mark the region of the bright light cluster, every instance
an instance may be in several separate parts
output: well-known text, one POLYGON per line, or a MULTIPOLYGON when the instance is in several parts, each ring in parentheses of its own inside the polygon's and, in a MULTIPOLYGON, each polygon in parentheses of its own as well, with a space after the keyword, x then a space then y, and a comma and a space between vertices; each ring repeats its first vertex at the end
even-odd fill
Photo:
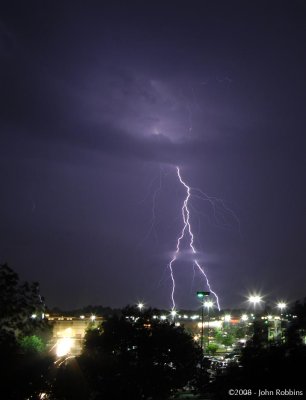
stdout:
POLYGON ((144 308, 144 304, 141 302, 140 301, 137 305, 137 306, 140 311, 144 308))
POLYGON ((248 299, 249 302, 255 304, 253 305, 260 303, 262 301, 262 297, 258 295, 251 295, 248 299))
POLYGON ((224 316, 224 321, 226 322, 230 322, 231 320, 231 315, 228 314, 224 316))
POLYGON ((209 300, 204 302, 204 308, 205 306, 208 310, 213 307, 213 302, 209 300))
POLYGON ((72 338, 72 328, 68 328, 58 333, 61 337, 57 340, 55 348, 56 353, 57 357, 61 357, 65 356, 70 353, 72 348, 74 345, 74 341, 72 338))
POLYGON ((278 303, 277 302, 277 306, 282 312, 287 306, 287 304, 285 302, 281 301, 278 303))
POLYGON ((60 357, 67 355, 71 350, 73 346, 73 341, 71 338, 67 337, 63 338, 58 339, 56 346, 56 354, 59 358, 60 357))

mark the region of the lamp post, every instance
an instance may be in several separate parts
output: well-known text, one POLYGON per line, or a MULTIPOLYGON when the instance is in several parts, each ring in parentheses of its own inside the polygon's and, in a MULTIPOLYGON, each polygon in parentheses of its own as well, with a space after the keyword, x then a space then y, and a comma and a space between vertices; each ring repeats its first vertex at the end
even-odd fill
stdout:
POLYGON ((246 339, 246 337, 248 334, 248 328, 247 330, 248 324, 248 320, 249 318, 247 314, 243 314, 241 317, 240 322, 242 323, 244 335, 244 339, 246 339))
POLYGON ((209 326, 210 320, 210 316, 209 312, 210 308, 214 307, 213 306, 213 302, 209 300, 204 302, 204 306, 207 308, 208 314, 208 338, 207 336, 208 340, 208 346, 209 344, 209 340, 210 330, 209 326))
POLYGON ((201 291, 197 291, 197 297, 203 301, 202 303, 201 310, 201 349, 203 352, 203 348, 204 330, 204 310, 205 298, 210 295, 210 292, 201 291))
MULTIPOLYGON (((260 303, 262 301, 262 297, 256 294, 254 295, 250 295, 248 299, 248 300, 252 305, 253 303, 254 309, 254 311, 255 311, 256 307, 256 305, 260 303)), ((256 320, 256 316, 255 312, 254 312, 255 315, 253 319, 253 335, 255 334, 254 319, 256 320)))
POLYGON ((281 301, 277 303, 277 307, 280 311, 280 339, 282 342, 282 314, 283 310, 287 307, 287 304, 283 301, 281 301))

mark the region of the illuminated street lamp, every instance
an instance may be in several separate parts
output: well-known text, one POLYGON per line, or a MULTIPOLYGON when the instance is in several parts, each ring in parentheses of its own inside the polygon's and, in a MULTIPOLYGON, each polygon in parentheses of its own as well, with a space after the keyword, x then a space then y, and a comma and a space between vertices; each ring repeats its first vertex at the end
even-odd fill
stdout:
POLYGON ((144 304, 141 302, 140 301, 137 305, 137 307, 139 310, 140 311, 144 308, 144 304))
MULTIPOLYGON (((262 301, 262 297, 260 295, 254 294, 255 295, 250 295, 248 299, 249 302, 253 304, 254 308, 254 312, 255 311, 256 305, 260 303, 262 301)), ((254 326, 254 322, 253 324, 253 335, 255 331, 254 328, 255 330, 254 326)), ((255 319, 256 315, 252 318, 255 319)), ((253 316, 253 314, 250 315, 253 316)))
POLYGON ((247 326, 248 328, 248 324, 249 316, 245 313, 241 315, 240 322, 242 324, 243 334, 244 334, 244 338, 246 338, 248 331, 247 326))
POLYGON ((277 308, 279 308, 282 314, 283 310, 287 307, 287 304, 285 302, 281 301, 277 303, 277 308))
POLYGON ((209 312, 210 308, 212 308, 214 304, 211 300, 208 300, 204 302, 204 306, 207 308, 208 316, 208 346, 209 344, 209 340, 210 330, 209 326, 210 320, 210 316, 209 312))
POLYGON ((211 294, 210 293, 210 292, 201 291, 197 291, 197 296, 199 299, 203 299, 211 294))
MULTIPOLYGON (((277 307, 280 311, 280 338, 282 341, 282 315, 283 311, 287 306, 287 304, 283 301, 281 301, 277 303, 277 307)), ((278 337, 278 334, 277 335, 278 337)))
POLYGON ((245 322, 249 319, 247 318, 249 318, 247 314, 244 314, 241 316, 241 320, 245 322))
POLYGON ((256 305, 260 303, 262 301, 262 297, 258 295, 251 295, 250 297, 249 295, 248 301, 254 305, 254 310, 256 306, 256 305))
POLYGON ((208 310, 209 312, 209 309, 213 307, 214 303, 212 301, 208 300, 209 301, 205 301, 204 304, 204 305, 208 310))
POLYGON ((204 328, 204 309, 205 301, 204 301, 206 297, 210 295, 210 292, 201 291, 197 291, 197 298, 201 299, 203 301, 201 309, 201 349, 203 352, 203 346, 204 328))

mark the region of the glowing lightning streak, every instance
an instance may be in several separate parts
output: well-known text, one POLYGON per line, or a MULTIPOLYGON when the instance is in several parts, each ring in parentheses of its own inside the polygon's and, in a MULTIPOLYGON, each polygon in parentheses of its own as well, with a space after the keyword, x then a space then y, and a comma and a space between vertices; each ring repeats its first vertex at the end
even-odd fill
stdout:
MULTIPOLYGON (((181 241, 185 235, 186 230, 188 231, 190 239, 189 244, 190 247, 194 256, 197 254, 196 250, 194 246, 194 236, 191 229, 190 219, 190 215, 188 207, 188 202, 190 198, 191 194, 191 189, 183 180, 181 176, 179 167, 176 167, 178 177, 181 184, 185 187, 187 195, 183 203, 182 210, 182 214, 184 225, 180 235, 177 241, 176 250, 172 259, 169 264, 170 274, 172 282, 172 292, 171 290, 172 308, 174 311, 175 307, 175 302, 174 298, 175 288, 175 281, 173 271, 173 264, 177 259, 180 252, 180 245, 181 241)), ((201 266, 197 259, 198 258, 194 258, 194 264, 196 265, 200 272, 204 277, 206 281, 207 286, 209 290, 215 297, 218 309, 220 310, 219 300, 217 295, 211 288, 210 283, 206 274, 204 270, 201 266)))

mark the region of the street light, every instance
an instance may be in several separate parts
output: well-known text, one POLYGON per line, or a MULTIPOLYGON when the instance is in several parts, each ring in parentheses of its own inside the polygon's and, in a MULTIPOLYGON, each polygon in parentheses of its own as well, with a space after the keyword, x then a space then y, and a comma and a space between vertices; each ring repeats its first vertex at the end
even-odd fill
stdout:
POLYGON ((279 308, 281 312, 282 314, 282 312, 287 306, 287 304, 285 302, 281 301, 277 303, 277 308, 279 308))
POLYGON ((208 312, 210 308, 213 307, 213 302, 209 300, 207 301, 206 302, 205 300, 204 305, 208 310, 208 312))
POLYGON ((242 322, 243 321, 247 321, 248 319, 249 318, 247 314, 243 314, 241 317, 242 322))
POLYGON ((282 315, 283 311, 287 306, 287 304, 283 301, 281 301, 277 303, 277 307, 280 311, 280 338, 282 341, 282 315))
MULTIPOLYGON (((260 295, 256 294, 252 295, 250 295, 248 299, 249 302, 253 304, 254 308, 254 313, 255 313, 255 309, 257 304, 258 304, 262 301, 262 297, 260 295)), ((253 335, 255 332, 254 321, 253 324, 253 335)), ((252 318, 255 319, 256 315, 255 316, 255 317, 252 318)), ((251 315, 252 317, 252 314, 251 315)))
POLYGON ((205 297, 210 295, 210 292, 201 291, 197 291, 197 297, 201 299, 205 298, 205 297))
POLYGON ((249 320, 249 316, 245 313, 241 315, 240 322, 242 321, 242 327, 244 335, 245 338, 246 336, 248 331, 247 326, 248 326, 247 321, 249 320))
POLYGON ((262 297, 258 295, 251 295, 250 297, 249 295, 248 301, 254 305, 254 310, 256 306, 256 304, 258 304, 262 301, 262 297))
POLYGON ((209 328, 210 316, 209 312, 210 308, 214 307, 213 306, 213 302, 210 300, 208 300, 204 302, 204 306, 207 308, 208 316, 208 346, 209 344, 209 340, 210 330, 209 328))
POLYGON ((144 308, 144 304, 141 302, 140 301, 137 305, 137 307, 140 311, 144 308))
POLYGON ((210 292, 201 291, 197 291, 197 297, 203 301, 201 309, 201 349, 203 352, 203 346, 204 328, 204 309, 205 301, 204 301, 206 297, 210 295, 210 292))

